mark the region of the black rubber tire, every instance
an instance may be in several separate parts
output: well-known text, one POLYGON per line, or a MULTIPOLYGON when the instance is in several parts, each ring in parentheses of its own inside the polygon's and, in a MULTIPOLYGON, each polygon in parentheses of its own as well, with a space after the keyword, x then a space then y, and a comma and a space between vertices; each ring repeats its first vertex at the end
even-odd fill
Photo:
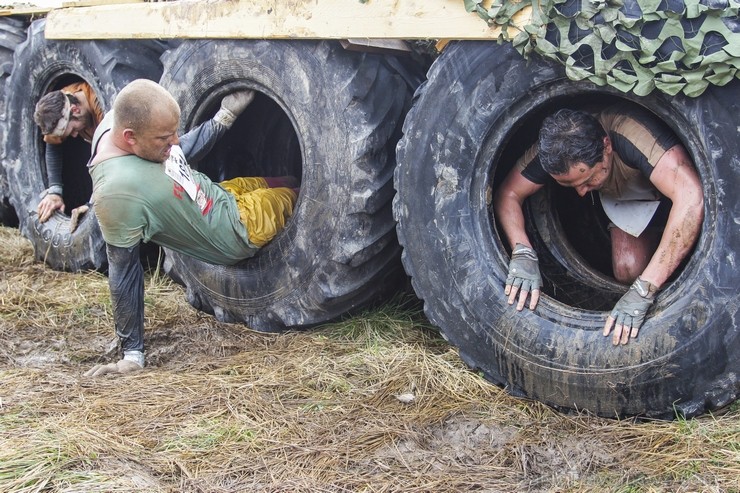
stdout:
POLYGON ((401 122, 411 100, 411 90, 400 76, 391 70, 382 56, 343 51, 335 42, 291 41, 188 41, 165 57, 165 72, 160 83, 174 95, 181 107, 185 130, 212 116, 224 95, 238 88, 254 88, 259 94, 211 154, 201 161, 199 169, 218 181, 236 176, 264 176, 293 175, 301 178, 301 190, 293 215, 283 231, 252 258, 233 266, 215 266, 166 250, 165 271, 186 286, 188 300, 195 308, 214 314, 221 321, 244 323, 255 330, 275 332, 290 327, 306 327, 330 320, 397 291, 405 279, 392 214, 394 151, 400 132, 401 122))
POLYGON ((700 99, 656 94, 642 98, 603 87, 567 80, 562 67, 539 59, 525 61, 508 45, 483 42, 452 43, 433 65, 404 126, 404 136, 398 146, 394 209, 405 266, 417 295, 423 299, 427 316, 459 350, 462 360, 516 395, 532 398, 564 410, 586 410, 605 417, 635 415, 670 419, 678 414, 688 417, 726 405, 736 399, 740 390, 740 340, 738 328, 737 253, 739 241, 740 204, 734 191, 740 186, 738 169, 740 109, 740 80, 723 87, 710 87, 700 99), (618 348, 600 334, 607 314, 568 305, 551 293, 543 295, 536 310, 519 312, 507 305, 503 292, 509 257, 490 210, 492 191, 525 147, 534 140, 543 116, 559 106, 624 101, 639 103, 671 126, 692 155, 704 186, 706 219, 695 251, 679 274, 659 294, 636 340, 618 348))
MULTIPOLYGON (((0 17, 0 121, 5 120, 5 101, 6 81, 12 72, 13 64, 13 57, 16 47, 26 39, 26 33, 29 22, 24 18, 0 17)), ((9 203, 7 178, 2 164, 0 161, 0 224, 4 226, 18 227, 18 219, 14 209, 9 203)), ((3 125, 0 125, 0 146, 4 139, 3 125)))
MULTIPOLYGON (((27 40, 16 49, 13 73, 9 79, 5 131, 6 136, 3 160, 8 178, 11 203, 17 212, 21 233, 33 243, 36 258, 45 262, 54 269, 73 271, 104 268, 106 264, 105 245, 92 209, 84 215, 74 233, 69 233, 69 216, 57 212, 45 223, 39 223, 36 211, 40 193, 47 188, 44 155, 44 147, 40 132, 32 117, 36 101, 46 93, 76 80, 85 80, 93 87, 104 109, 109 110, 115 94, 130 81, 139 78, 159 80, 162 71, 160 57, 166 47, 163 43, 154 40, 108 41, 47 41, 44 36, 45 19, 32 22, 28 32, 27 40)), ((80 139, 67 139, 64 144, 65 162, 63 173, 66 212, 89 201, 93 186, 86 167, 90 154, 90 146, 80 139)))

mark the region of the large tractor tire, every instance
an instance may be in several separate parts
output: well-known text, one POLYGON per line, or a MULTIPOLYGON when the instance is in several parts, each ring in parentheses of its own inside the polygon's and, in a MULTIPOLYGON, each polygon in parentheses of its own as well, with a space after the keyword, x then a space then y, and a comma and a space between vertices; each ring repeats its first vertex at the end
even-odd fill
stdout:
POLYGON ((300 181, 300 193, 294 212, 284 230, 254 257, 233 266, 214 266, 166 249, 165 268, 169 275, 186 286, 188 300, 195 308, 214 314, 221 321, 244 323, 255 330, 275 332, 290 327, 306 327, 332 319, 397 291, 404 278, 392 214, 394 151, 413 88, 388 65, 388 59, 374 55, 344 51, 338 43, 303 41, 244 41, 187 41, 165 57, 165 72, 160 83, 174 95, 182 109, 183 132, 214 115, 223 96, 242 87, 257 91, 256 98, 211 153, 194 165, 217 181, 239 176, 296 176, 300 181))
MULTIPOLYGON (((9 17, 0 17, 0 121, 5 118, 6 81, 12 72, 13 64, 13 57, 16 47, 26 39, 26 31, 29 23, 24 19, 9 17)), ((18 220, 13 207, 9 204, 7 179, 1 161, 0 164, 0 225, 17 227, 18 220)), ((2 125, 0 125, 0 146, 4 139, 2 125)))
MULTIPOLYGON (((45 19, 31 23, 27 40, 16 49, 12 74, 8 80, 6 117, 3 123, 5 137, 3 161, 7 175, 11 202, 18 216, 21 233, 33 243, 36 258, 45 262, 54 269, 72 271, 104 268, 106 264, 105 245, 92 209, 82 217, 76 230, 70 234, 68 215, 57 212, 45 223, 40 222, 36 213, 41 193, 49 186, 46 182, 45 148, 40 131, 33 119, 35 104, 43 95, 77 81, 84 80, 92 86, 104 109, 109 110, 116 93, 130 81, 139 78, 158 80, 162 71, 160 57, 166 47, 162 42, 141 40, 121 41, 52 41, 44 38, 45 19)), ((90 145, 79 138, 69 138, 64 143, 64 165, 63 172, 65 209, 67 214, 74 208, 88 202, 91 196, 92 184, 86 165, 90 156, 90 145)))
POLYGON ((740 117, 740 80, 721 87, 711 85, 699 99, 656 93, 643 98, 590 83, 569 81, 562 65, 538 59, 524 60, 510 45, 481 42, 460 42, 449 46, 433 65, 404 126, 404 135, 398 147, 394 210, 405 267, 431 321, 458 347, 461 359, 516 395, 529 397, 563 410, 586 410, 602 416, 688 417, 729 404, 740 393, 740 333, 738 329, 738 260, 740 203, 734 190, 740 187, 740 139, 736 138, 740 117), (705 221, 694 252, 659 294, 637 338, 618 348, 600 333, 608 313, 627 287, 618 284, 602 263, 609 246, 597 200, 579 199, 573 190, 553 186, 530 198, 526 213, 529 236, 536 239, 546 286, 536 310, 515 311, 503 294, 510 252, 491 208, 492 193, 523 150, 535 141, 542 119, 557 108, 615 104, 638 104, 669 124, 691 154, 703 184, 705 221))

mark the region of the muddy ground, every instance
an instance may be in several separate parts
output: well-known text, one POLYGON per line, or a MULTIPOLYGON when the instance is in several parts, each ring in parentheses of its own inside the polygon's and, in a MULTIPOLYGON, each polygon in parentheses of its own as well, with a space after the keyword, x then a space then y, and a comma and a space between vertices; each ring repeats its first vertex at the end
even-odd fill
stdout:
POLYGON ((147 320, 148 368, 134 375, 87 378, 82 374, 95 363, 115 361, 116 353, 106 278, 100 273, 73 274, 54 272, 34 260, 30 245, 14 229, 1 228, 0 247, 0 492, 103 492, 120 491, 171 492, 391 492, 512 491, 740 492, 740 407, 736 404, 714 415, 688 421, 658 422, 617 421, 581 415, 563 415, 535 402, 512 398, 464 366, 453 349, 427 323, 414 300, 400 299, 356 317, 309 331, 283 334, 260 334, 240 325, 223 324, 187 306, 181 288, 155 272, 147 275, 147 320))

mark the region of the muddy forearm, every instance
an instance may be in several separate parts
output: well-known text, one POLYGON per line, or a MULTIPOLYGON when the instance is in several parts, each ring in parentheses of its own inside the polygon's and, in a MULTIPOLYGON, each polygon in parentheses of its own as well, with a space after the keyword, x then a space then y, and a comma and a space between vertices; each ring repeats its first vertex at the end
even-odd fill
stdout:
POLYGON ((672 208, 658 248, 640 277, 658 287, 663 285, 690 251, 698 237, 703 220, 703 208, 701 202, 697 204, 675 204, 672 208))
POLYGON ((497 193, 494 200, 494 210, 498 221, 503 229, 512 249, 518 243, 531 247, 531 243, 526 234, 525 226, 525 222, 522 205, 516 198, 506 191, 497 193))

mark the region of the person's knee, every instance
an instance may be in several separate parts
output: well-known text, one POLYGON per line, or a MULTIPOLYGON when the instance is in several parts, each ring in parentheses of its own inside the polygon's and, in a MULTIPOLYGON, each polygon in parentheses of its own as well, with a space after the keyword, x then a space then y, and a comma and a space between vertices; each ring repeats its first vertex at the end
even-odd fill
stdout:
POLYGON ((631 284, 644 270, 646 263, 639 263, 634 260, 636 259, 629 259, 621 258, 619 259, 613 259, 613 273, 616 280, 621 283, 626 284, 631 284))
POLYGON ((613 274, 616 280, 622 283, 629 284, 633 282, 646 268, 657 246, 653 232, 646 232, 638 238, 632 236, 625 232, 615 227, 611 228, 612 250, 612 260, 613 274))

